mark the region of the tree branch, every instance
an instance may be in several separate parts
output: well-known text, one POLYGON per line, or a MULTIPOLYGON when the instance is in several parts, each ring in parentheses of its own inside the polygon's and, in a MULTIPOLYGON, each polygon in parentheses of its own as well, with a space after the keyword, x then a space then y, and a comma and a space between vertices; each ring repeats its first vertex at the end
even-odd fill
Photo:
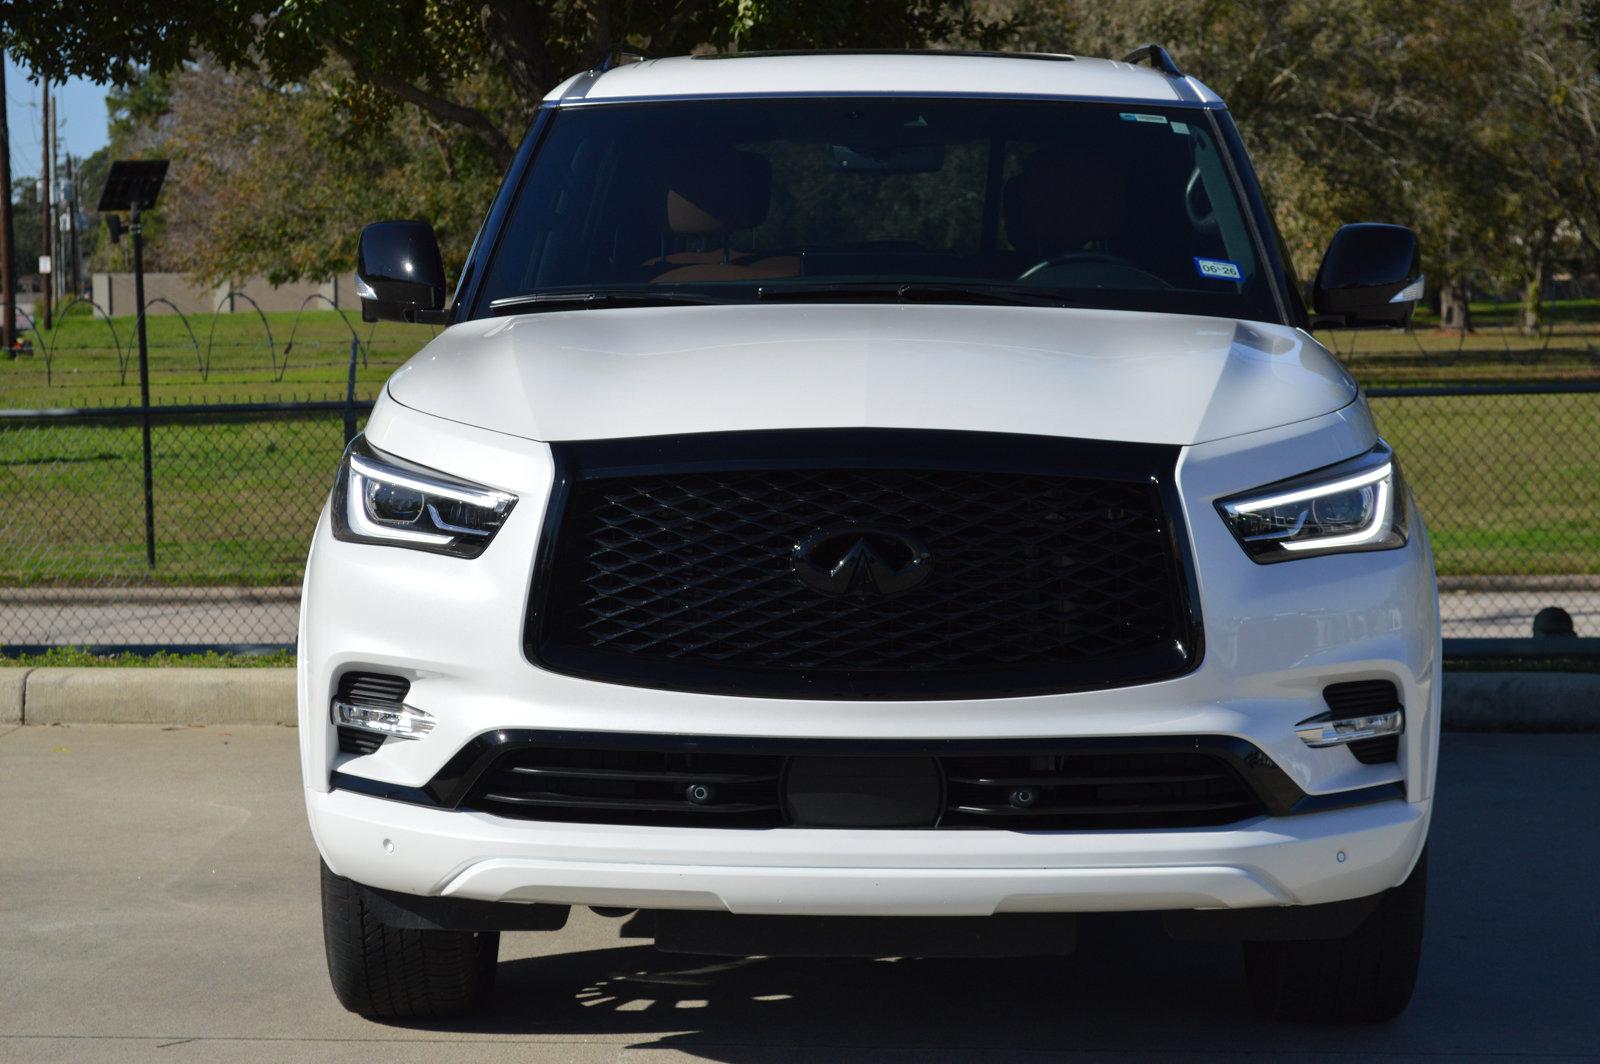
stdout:
POLYGON ((507 169, 515 156, 515 147, 500 129, 486 114, 423 89, 391 73, 370 67, 359 58, 357 51, 341 42, 334 42, 330 45, 350 66, 356 76, 444 121, 469 129, 483 142, 500 168, 507 169))

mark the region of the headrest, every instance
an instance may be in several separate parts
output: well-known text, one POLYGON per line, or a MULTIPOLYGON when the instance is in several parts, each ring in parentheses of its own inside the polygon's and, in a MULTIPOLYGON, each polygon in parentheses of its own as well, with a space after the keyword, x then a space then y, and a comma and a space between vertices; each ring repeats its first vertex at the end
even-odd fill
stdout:
POLYGON ((1007 182, 1004 192, 1003 210, 1008 241, 1018 250, 1040 258, 1121 234, 1125 228, 1129 179, 1124 156, 1098 147, 1054 145, 1037 149, 1024 164, 1021 171, 1007 182))
POLYGON ((765 157, 756 153, 727 150, 716 152, 687 152, 669 157, 663 164, 662 229, 675 234, 722 234, 759 225, 766 217, 770 198, 771 166, 765 157))

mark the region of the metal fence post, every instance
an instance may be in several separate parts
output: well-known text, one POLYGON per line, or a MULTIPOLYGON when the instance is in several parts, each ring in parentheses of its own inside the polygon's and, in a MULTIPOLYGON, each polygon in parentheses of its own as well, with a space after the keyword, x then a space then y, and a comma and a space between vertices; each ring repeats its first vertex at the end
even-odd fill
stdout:
POLYGON ((356 421, 355 398, 358 350, 359 346, 356 338, 353 334, 350 341, 350 348, 344 418, 344 442, 347 447, 356 434, 356 421))
POLYGON ((156 563, 153 506, 153 472, 151 434, 149 377, 142 251, 142 225, 139 208, 136 202, 131 209, 130 227, 133 243, 135 298, 138 316, 137 321, 142 419, 143 487, 146 556, 148 567, 153 568, 156 563))

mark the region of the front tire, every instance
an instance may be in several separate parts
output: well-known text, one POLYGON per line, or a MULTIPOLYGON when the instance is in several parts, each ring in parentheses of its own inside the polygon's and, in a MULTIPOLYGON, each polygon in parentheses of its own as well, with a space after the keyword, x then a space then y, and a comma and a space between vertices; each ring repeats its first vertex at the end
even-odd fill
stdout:
POLYGON ((485 1003, 493 989, 500 933, 400 928, 384 924, 366 903, 363 894, 351 880, 334 874, 324 862, 321 866, 321 889, 326 959, 334 992, 343 1007, 370 1019, 433 1019, 464 1015, 485 1003))
POLYGON ((1420 959, 1424 926, 1427 856, 1425 849, 1405 883, 1384 893, 1377 906, 1356 930, 1345 937, 1325 940, 1246 942, 1243 946, 1250 994, 1258 1007, 1285 1019, 1380 1023, 1392 1019, 1405 1009, 1412 995, 1420 959))

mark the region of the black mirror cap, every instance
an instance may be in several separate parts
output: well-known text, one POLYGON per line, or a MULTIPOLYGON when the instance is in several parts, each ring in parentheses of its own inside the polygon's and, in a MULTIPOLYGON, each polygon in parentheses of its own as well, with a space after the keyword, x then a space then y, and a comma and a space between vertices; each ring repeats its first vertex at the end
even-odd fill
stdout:
POLYGON ((356 289, 361 301, 363 321, 385 320, 412 322, 441 320, 446 298, 446 284, 443 264, 434 232, 427 223, 416 221, 387 221, 366 225, 360 234, 356 272, 356 289))
POLYGON ((1377 223, 1355 223, 1341 227, 1330 242, 1313 284, 1312 301, 1316 315, 1334 320, 1323 323, 1349 326, 1405 326, 1410 320, 1416 304, 1423 294, 1420 245, 1415 233, 1406 226, 1377 223))

